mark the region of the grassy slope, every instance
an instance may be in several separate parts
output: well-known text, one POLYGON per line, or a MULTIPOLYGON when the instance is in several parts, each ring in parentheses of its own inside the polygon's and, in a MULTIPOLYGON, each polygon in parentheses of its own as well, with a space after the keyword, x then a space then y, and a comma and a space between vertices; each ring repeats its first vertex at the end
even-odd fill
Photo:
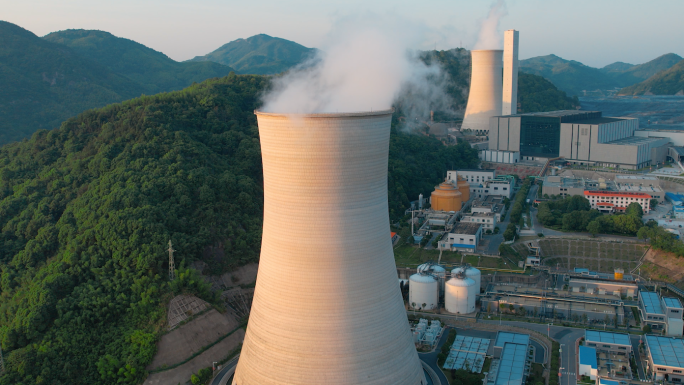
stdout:
POLYGON ((623 89, 618 93, 621 95, 641 95, 648 92, 657 95, 673 95, 684 91, 684 60, 680 60, 678 63, 669 69, 658 73, 645 81, 623 89))

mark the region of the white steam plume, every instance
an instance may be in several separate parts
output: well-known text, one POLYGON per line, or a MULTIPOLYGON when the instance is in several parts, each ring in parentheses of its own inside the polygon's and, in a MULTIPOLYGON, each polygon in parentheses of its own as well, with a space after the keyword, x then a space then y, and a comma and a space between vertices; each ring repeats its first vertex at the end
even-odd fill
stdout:
POLYGON ((503 0, 499 0, 491 5, 487 18, 481 22, 480 30, 477 41, 473 49, 501 49, 503 45, 499 28, 500 19, 507 15, 507 8, 505 3, 503 0))
POLYGON ((425 111, 421 106, 431 104, 425 98, 444 98, 444 92, 435 89, 435 79, 443 75, 437 66, 426 66, 411 49, 422 45, 428 30, 425 26, 408 21, 394 15, 365 14, 345 17, 337 20, 316 57, 274 80, 273 89, 263 97, 263 111, 281 113, 317 113, 356 112, 389 109, 399 98, 401 104, 408 103, 413 110, 420 109, 423 117, 429 115, 429 108, 425 111), (419 99, 407 96, 407 92, 419 99))

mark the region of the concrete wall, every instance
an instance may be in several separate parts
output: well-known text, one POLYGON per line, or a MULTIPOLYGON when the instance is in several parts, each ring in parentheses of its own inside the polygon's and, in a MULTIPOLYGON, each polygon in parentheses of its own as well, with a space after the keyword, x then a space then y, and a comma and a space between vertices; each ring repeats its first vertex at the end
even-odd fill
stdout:
POLYGON ((520 152, 520 135, 521 117, 492 117, 489 122, 489 150, 495 150, 516 152, 520 152))
POLYGON ((299 385, 324 383, 334 385, 363 384, 389 384, 418 385, 426 382, 413 341, 398 285, 387 213, 387 173, 391 110, 370 113, 346 114, 287 115, 257 113, 263 164, 264 186, 264 220, 260 261, 250 318, 233 385, 299 385), (321 275, 322 271, 336 271, 332 274, 321 275))
POLYGON ((502 115, 517 114, 517 99, 518 77, 518 57, 519 35, 519 31, 513 30, 507 30, 504 34, 503 70, 503 87, 502 110, 502 115))

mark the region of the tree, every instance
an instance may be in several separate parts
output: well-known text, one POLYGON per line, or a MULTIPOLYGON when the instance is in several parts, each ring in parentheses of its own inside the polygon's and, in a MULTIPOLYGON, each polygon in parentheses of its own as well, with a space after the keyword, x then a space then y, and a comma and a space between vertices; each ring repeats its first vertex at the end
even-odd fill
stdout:
POLYGON ((593 220, 593 221, 588 224, 590 225, 587 225, 587 231, 592 234, 591 235, 595 237, 597 234, 601 233, 602 228, 601 223, 599 220, 593 220))
POLYGON ((634 216, 640 219, 643 217, 643 211, 642 207, 639 203, 633 202, 626 207, 625 214, 630 216, 634 216))
POLYGON ((651 333, 652 331, 650 325, 645 325, 642 330, 643 330, 644 333, 651 333))
POLYGON ((517 235, 516 227, 513 223, 509 223, 506 229, 503 234, 504 239, 507 241, 513 240, 517 235))
POLYGON ((651 199, 649 203, 650 203, 650 206, 651 210, 656 208, 656 207, 658 204, 659 203, 657 199, 651 199))

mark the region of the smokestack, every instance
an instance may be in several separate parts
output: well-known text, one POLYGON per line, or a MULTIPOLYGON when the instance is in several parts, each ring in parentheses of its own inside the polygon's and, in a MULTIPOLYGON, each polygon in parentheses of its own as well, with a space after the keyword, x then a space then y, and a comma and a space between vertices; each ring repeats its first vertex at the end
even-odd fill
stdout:
POLYGON ((264 219, 261 254, 254 297, 247 332, 232 385, 308 385, 312 384, 349 385, 391 384, 418 385, 427 383, 413 341, 398 285, 389 227, 387 192, 387 176, 391 110, 365 113, 309 114, 283 114, 256 112, 261 144, 264 181, 264 219))
POLYGON ((519 31, 513 30, 506 30, 504 36, 504 52, 503 63, 504 67, 503 76, 503 88, 502 111, 503 115, 517 114, 517 99, 518 77, 518 57, 519 35, 519 31))
POLYGON ((468 101, 464 118, 462 125, 462 129, 470 129, 484 133, 488 133, 489 129, 489 117, 500 115, 502 110, 502 62, 503 50, 471 50, 472 64, 471 81, 468 101))

